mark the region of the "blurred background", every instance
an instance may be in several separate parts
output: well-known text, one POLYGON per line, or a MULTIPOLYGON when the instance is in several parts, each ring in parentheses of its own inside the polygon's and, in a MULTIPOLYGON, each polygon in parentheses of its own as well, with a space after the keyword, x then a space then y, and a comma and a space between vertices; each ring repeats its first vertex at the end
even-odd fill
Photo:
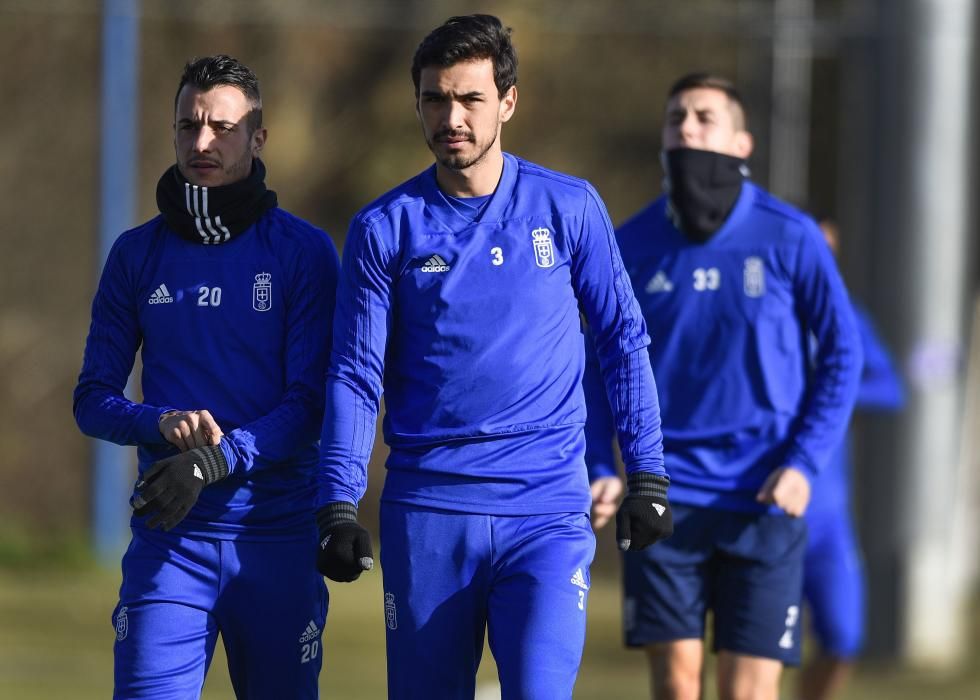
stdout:
MULTIPOLYGON (((117 233, 157 214, 153 190, 160 173, 172 163, 173 98, 183 65, 190 57, 227 52, 251 66, 260 78, 269 139, 265 152, 268 180, 283 207, 326 229, 342 249, 348 220, 361 206, 432 163, 415 120, 409 65, 419 39, 450 15, 491 11, 512 27, 520 59, 518 112, 502 133, 505 150, 594 182, 617 225, 660 192, 659 135, 666 92, 676 77, 699 68, 735 79, 745 99, 757 149, 750 160, 753 179, 794 204, 841 222, 843 272, 854 297, 868 306, 903 373, 910 401, 902 414, 855 417, 855 507, 868 567, 870 597, 868 650, 848 696, 978 698, 978 563, 980 342, 976 229, 977 15, 973 0, 112 0, 0 0, 0 380, 0 696, 14 698, 106 697, 111 693, 111 613, 119 580, 118 558, 128 539, 126 503, 136 459, 130 451, 96 446, 78 432, 70 412, 95 286, 106 248, 117 233)), ((361 585, 333 588, 322 685, 325 697, 383 697, 384 666, 379 574, 361 585)), ((602 532, 594 575, 589 640, 576 698, 644 697, 647 678, 640 655, 622 650, 619 641, 618 565, 610 532, 602 532)), ((362 512, 374 533, 385 450, 379 443, 362 512)), ((205 697, 231 697, 221 659, 215 659, 205 697)), ((493 676, 489 657, 480 676, 493 676)))

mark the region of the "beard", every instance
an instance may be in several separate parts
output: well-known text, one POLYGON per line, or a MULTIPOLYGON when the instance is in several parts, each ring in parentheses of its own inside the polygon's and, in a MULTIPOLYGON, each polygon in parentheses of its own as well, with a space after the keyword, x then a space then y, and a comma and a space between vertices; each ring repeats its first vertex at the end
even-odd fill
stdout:
POLYGON ((482 143, 475 141, 472 133, 445 131, 441 131, 431 139, 427 139, 427 145, 436 157, 439 164, 448 169, 462 171, 480 163, 486 156, 495 143, 499 135, 499 124, 491 137, 482 143), (470 154, 456 153, 440 155, 439 146, 439 139, 450 137, 459 137, 466 136, 469 142, 475 146, 475 153, 470 154))
MULTIPOLYGON (((222 160, 217 160, 213 158, 206 158, 211 162, 216 164, 218 169, 221 173, 221 185, 232 184, 246 178, 251 174, 253 161, 253 157, 250 149, 246 149, 237 160, 229 164, 222 160)), ((178 168, 183 176, 194 185, 207 186, 207 182, 198 182, 197 177, 190 165, 194 157, 189 157, 182 161, 178 156, 177 162, 178 168)))

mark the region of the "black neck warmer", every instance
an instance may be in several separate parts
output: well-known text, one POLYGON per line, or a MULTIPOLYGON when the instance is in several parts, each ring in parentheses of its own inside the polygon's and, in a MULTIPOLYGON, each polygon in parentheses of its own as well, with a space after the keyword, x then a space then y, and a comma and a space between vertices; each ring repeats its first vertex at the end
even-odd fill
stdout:
POLYGON ((708 240, 722 225, 730 213, 740 193, 743 182, 748 173, 747 165, 743 159, 714 152, 685 148, 677 148, 663 153, 663 162, 666 174, 665 186, 669 199, 669 214, 676 227, 694 240, 701 242, 708 240))
POLYGON ((156 191, 157 205, 169 227, 187 240, 203 244, 220 244, 241 233, 252 225, 268 210, 277 206, 276 192, 267 189, 264 182, 265 168, 260 159, 255 157, 250 175, 244 179, 228 185, 209 187, 193 185, 184 178, 176 165, 170 167, 159 180, 156 191))

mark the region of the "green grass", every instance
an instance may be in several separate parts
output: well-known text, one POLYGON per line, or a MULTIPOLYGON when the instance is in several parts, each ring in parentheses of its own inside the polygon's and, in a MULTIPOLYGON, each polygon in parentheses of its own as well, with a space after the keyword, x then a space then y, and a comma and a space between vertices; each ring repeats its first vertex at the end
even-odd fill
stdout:
MULTIPOLYGON (((118 573, 84 566, 0 569, 0 697, 22 700, 59 699, 87 700, 111 697, 113 627, 109 624, 119 580, 118 573)), ((372 572, 353 585, 331 585, 331 602, 324 643, 324 666, 320 684, 323 698, 368 699, 385 698, 384 626, 381 601, 380 572, 372 572)), ((614 580, 594 576, 590 600, 588 642, 575 694, 576 699, 626 700, 646 697, 647 679, 642 654, 625 650, 620 646, 618 586, 614 580)), ((895 667, 861 668, 841 700, 872 698, 911 700, 925 697, 946 700, 976 700, 980 695, 980 670, 974 665, 957 674, 940 677, 895 667)), ((233 699, 220 643, 202 696, 207 700, 233 699)), ((487 651, 479 674, 483 682, 496 678, 492 659, 487 651)), ((788 688, 793 680, 791 672, 786 679, 788 688)), ((715 697, 710 691, 705 700, 715 697)))

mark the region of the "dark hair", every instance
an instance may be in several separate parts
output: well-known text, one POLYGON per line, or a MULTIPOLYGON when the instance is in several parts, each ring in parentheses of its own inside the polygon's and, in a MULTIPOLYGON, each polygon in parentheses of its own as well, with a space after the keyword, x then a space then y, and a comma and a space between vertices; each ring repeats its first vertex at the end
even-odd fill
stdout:
POLYGON ((511 87, 517 84, 517 55, 511 40, 511 28, 505 28, 497 17, 483 14, 454 16, 428 34, 419 45, 414 56, 411 71, 417 98, 419 94, 420 77, 422 69, 431 66, 448 67, 460 62, 484 59, 492 59, 494 80, 500 98, 511 87))
POLYGON ((744 103, 734 83, 728 79, 715 74, 704 72, 694 72, 683 76, 674 82, 668 93, 668 100, 682 92, 692 89, 701 88, 715 89, 723 92, 736 107, 736 114, 741 120, 740 129, 747 129, 747 117, 744 103))
POLYGON ((215 55, 190 60, 185 66, 174 100, 175 110, 181 90, 188 85, 203 91, 224 85, 236 87, 244 94, 251 106, 246 122, 251 133, 262 126, 262 104, 258 81, 253 71, 236 59, 226 55, 215 55))

